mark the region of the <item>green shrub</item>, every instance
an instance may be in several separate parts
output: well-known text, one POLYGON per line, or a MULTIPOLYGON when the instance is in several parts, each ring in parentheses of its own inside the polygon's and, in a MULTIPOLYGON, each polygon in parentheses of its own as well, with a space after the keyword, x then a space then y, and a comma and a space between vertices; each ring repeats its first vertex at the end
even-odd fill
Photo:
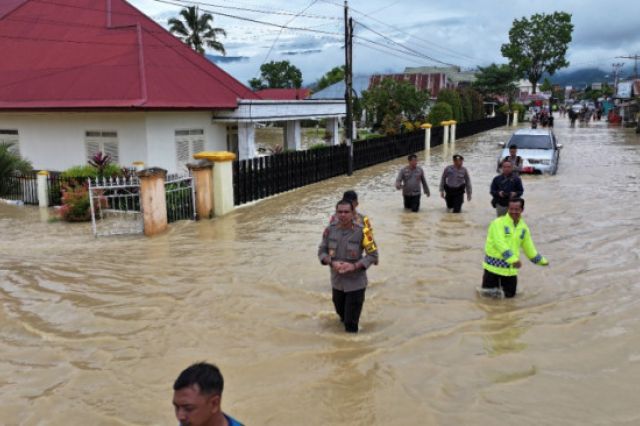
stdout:
MULTIPOLYGON (((444 89, 439 92, 437 100, 438 103, 442 102, 446 103, 451 107, 452 115, 448 120, 452 119, 457 121, 457 123, 462 123, 464 120, 461 100, 460 95, 456 90, 452 89, 444 89)), ((437 124, 439 125, 439 121, 437 124)))
POLYGON ((328 148, 329 146, 323 143, 317 143, 308 147, 308 150, 315 150, 328 148))
POLYGON ((432 108, 426 120, 434 126, 440 126, 441 122, 453 119, 453 114, 451 106, 445 102, 437 102, 432 108))
MULTIPOLYGON (((98 177, 98 169, 88 164, 81 166, 73 166, 62 172, 61 176, 65 178, 87 178, 89 177, 94 178, 98 177)), ((122 176, 123 174, 122 169, 116 164, 109 164, 104 170, 104 176, 109 177, 122 176)))
POLYGON ((66 186, 63 190, 62 201, 62 206, 59 211, 62 219, 69 222, 79 222, 91 220, 90 201, 88 191, 86 184, 75 184, 66 186))

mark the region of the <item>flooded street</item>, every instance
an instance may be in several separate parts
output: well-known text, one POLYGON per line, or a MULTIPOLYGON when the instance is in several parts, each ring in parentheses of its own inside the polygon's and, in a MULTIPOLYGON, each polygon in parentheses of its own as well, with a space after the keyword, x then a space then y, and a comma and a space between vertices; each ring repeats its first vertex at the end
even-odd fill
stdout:
POLYGON ((504 302, 477 298, 475 288, 480 285, 486 228, 495 215, 487 189, 494 174, 499 141, 506 141, 513 128, 501 128, 458 141, 455 147, 437 147, 427 159, 420 154, 432 193, 418 214, 403 212, 401 195, 392 187, 397 172, 407 159, 401 159, 274 197, 212 221, 178 223, 158 238, 131 237, 93 238, 88 224, 48 223, 36 208, 0 206, 0 425, 176 425, 171 402, 173 381, 181 370, 197 360, 216 362, 225 376, 224 410, 248 425, 640 425, 640 261, 640 138, 630 129, 608 129, 604 122, 572 130, 558 117, 556 133, 563 146, 558 175, 524 177, 525 217, 539 251, 552 262, 547 269, 525 262, 520 275, 519 296, 504 302), (345 335, 332 309, 328 269, 317 262, 316 251, 324 226, 342 192, 352 187, 360 194, 360 209, 371 217, 380 253, 380 265, 369 270, 370 282, 358 336, 345 335), (461 215, 448 214, 437 192, 439 176, 453 151, 463 154, 473 182, 474 196, 461 215))

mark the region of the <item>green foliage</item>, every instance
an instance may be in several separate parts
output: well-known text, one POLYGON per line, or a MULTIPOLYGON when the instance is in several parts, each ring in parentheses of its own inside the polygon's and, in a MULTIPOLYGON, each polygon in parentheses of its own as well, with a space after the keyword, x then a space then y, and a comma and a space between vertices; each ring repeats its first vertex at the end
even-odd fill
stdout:
POLYGON ((328 148, 329 146, 324 143, 317 143, 308 147, 308 150, 316 150, 328 148))
POLYGON ((180 10, 180 16, 182 20, 178 18, 172 18, 168 20, 169 27, 169 31, 178 36, 182 41, 200 54, 205 54, 204 45, 226 56, 226 52, 222 43, 216 39, 219 36, 226 36, 225 30, 221 28, 216 28, 212 27, 214 17, 208 13, 199 14, 197 6, 190 6, 180 10))
POLYGON ((572 39, 573 24, 571 22, 571 14, 564 12, 555 12, 551 14, 533 14, 530 19, 525 18, 513 20, 513 25, 509 32, 509 43, 502 45, 501 50, 503 56, 509 60, 510 64, 516 71, 518 75, 526 76, 533 85, 533 93, 536 93, 537 84, 545 72, 552 76, 557 70, 567 67, 569 63, 565 57, 569 44, 572 39))
MULTIPOLYGON (((99 172, 97 168, 89 164, 82 166, 74 166, 69 168, 62 172, 61 176, 65 178, 72 178, 85 179, 90 177, 93 178, 99 177, 99 172)), ((122 176, 123 174, 122 169, 116 164, 112 163, 105 167, 103 171, 103 177, 109 177, 122 176)))
POLYGON ((315 91, 319 91, 340 81, 344 80, 345 76, 345 65, 339 67, 335 67, 329 71, 317 81, 315 91))
POLYGON ((448 104, 451 108, 453 115, 452 119, 457 121, 460 124, 463 120, 463 115, 462 104, 460 96, 458 92, 452 89, 442 89, 438 95, 437 102, 443 102, 448 104))
POLYGON ((518 80, 518 76, 513 68, 506 64, 498 65, 494 63, 486 67, 478 67, 479 71, 476 74, 476 81, 472 84, 476 90, 486 97, 504 96, 512 103, 517 91, 516 81, 518 80))
POLYGON ((447 121, 453 119, 453 114, 451 106, 445 102, 438 101, 432 108, 428 116, 427 121, 434 126, 440 126, 441 121, 447 121))
POLYGON ((23 174, 28 173, 32 171, 32 166, 30 162, 22 158, 13 148, 14 144, 12 143, 0 143, 0 179, 16 174, 16 172, 23 174))
POLYGON ((473 111, 472 96, 470 92, 471 89, 465 89, 467 88, 459 90, 459 93, 461 102, 462 118, 461 122, 465 122, 473 120, 473 111))
POLYGON ((505 114, 508 113, 518 112, 518 117, 519 121, 523 121, 526 108, 524 105, 515 103, 510 106, 505 104, 501 106, 498 110, 500 112, 505 114))
POLYGON ((253 90, 260 90, 268 88, 300 88, 303 80, 301 71, 295 66, 288 61, 271 61, 268 63, 262 64, 260 68, 261 74, 260 78, 254 78, 249 80, 249 84, 253 90))
POLYGON ((361 103, 367 114, 368 124, 375 128, 383 128, 383 131, 388 134, 394 134, 400 131, 401 124, 404 118, 410 121, 416 121, 423 116, 428 105, 429 97, 428 92, 416 90, 414 85, 403 81, 397 81, 393 79, 384 79, 381 83, 364 92, 361 103))
POLYGON ((549 79, 545 77, 542 84, 540 86, 540 91, 545 92, 551 92, 553 89, 553 85, 549 79))

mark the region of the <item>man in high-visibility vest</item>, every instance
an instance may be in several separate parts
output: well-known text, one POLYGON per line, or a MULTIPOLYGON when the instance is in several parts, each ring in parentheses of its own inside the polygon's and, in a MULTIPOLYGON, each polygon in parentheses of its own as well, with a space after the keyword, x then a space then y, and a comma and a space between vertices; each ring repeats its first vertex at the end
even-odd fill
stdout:
POLYGON ((518 271, 522 265, 520 258, 520 248, 522 247, 525 255, 535 264, 545 266, 549 264, 548 260, 538 253, 531 237, 529 228, 521 217, 524 206, 524 200, 520 198, 514 198, 509 201, 507 214, 494 219, 489 226, 485 247, 485 255, 483 264, 484 270, 482 289, 502 289, 505 297, 510 298, 514 297, 516 293, 518 271))

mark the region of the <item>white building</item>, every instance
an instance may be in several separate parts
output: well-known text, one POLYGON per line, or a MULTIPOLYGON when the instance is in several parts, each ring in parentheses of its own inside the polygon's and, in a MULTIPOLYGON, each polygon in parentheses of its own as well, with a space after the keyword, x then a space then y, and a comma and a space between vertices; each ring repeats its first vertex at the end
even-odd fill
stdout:
POLYGON ((194 153, 204 150, 229 150, 238 152, 241 159, 255 156, 254 125, 260 121, 286 121, 288 130, 287 148, 300 149, 300 119, 326 118, 337 126, 338 118, 346 114, 343 101, 262 101, 260 97, 205 58, 195 52, 124 0, 104 0, 94 4, 79 0, 58 0, 54 3, 31 0, 4 0, 0 4, 0 142, 12 141, 22 156, 30 160, 36 169, 62 170, 75 165, 82 165, 98 151, 107 152, 119 165, 128 166, 137 161, 172 171, 181 171, 194 153))

